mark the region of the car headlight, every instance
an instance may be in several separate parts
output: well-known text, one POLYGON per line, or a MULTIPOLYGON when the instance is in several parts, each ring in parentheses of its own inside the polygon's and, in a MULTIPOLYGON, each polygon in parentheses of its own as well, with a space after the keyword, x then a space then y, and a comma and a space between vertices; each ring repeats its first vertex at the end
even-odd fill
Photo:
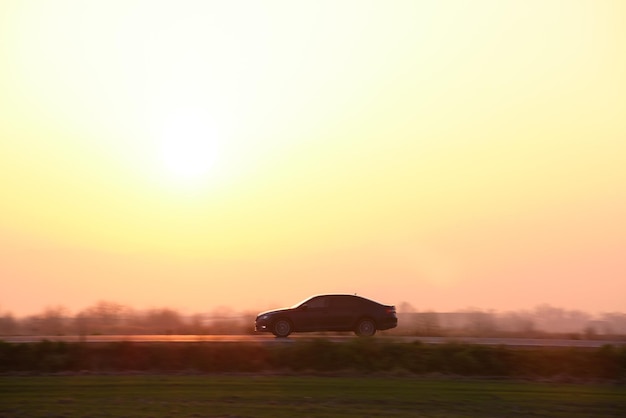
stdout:
POLYGON ((264 315, 262 315, 257 319, 262 320, 266 320, 271 316, 266 314, 264 315))

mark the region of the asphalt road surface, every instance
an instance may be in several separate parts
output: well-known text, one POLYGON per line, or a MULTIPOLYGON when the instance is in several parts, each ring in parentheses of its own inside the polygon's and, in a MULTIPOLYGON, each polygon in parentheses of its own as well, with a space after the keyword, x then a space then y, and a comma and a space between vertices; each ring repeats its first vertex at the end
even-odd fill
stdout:
MULTIPOLYGON (((268 333, 258 335, 113 335, 65 336, 0 336, 0 341, 11 343, 35 343, 45 340, 67 342, 103 343, 125 341, 141 343, 160 343, 164 342, 177 343, 187 343, 192 342, 213 343, 217 342, 277 344, 291 343, 297 341, 323 338, 335 342, 346 342, 360 337, 348 335, 326 335, 296 334, 286 338, 277 338, 268 333)), ((518 347, 571 347, 594 348, 601 347, 608 344, 617 345, 626 345, 626 340, 585 340, 563 339, 532 339, 510 338, 479 338, 469 337, 463 338, 429 337, 385 336, 378 335, 372 338, 383 341, 406 343, 419 341, 425 344, 441 344, 455 342, 482 345, 498 345, 518 347)))

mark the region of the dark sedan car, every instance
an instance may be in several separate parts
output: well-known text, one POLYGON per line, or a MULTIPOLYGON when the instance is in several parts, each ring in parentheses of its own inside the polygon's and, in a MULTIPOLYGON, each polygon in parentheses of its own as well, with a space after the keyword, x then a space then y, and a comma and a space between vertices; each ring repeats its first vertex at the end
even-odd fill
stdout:
POLYGON ((258 315, 255 322, 255 330, 261 332, 271 332, 278 337, 286 337, 293 332, 336 331, 353 331, 360 336, 373 336, 377 330, 386 330, 397 326, 396 306, 386 305, 355 295, 330 294, 314 296, 292 307, 264 312, 258 315))

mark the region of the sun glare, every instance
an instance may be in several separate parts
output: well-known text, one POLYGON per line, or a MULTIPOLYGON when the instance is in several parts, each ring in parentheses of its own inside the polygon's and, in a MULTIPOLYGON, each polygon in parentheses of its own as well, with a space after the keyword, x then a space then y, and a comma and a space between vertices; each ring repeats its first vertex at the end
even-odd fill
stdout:
POLYGON ((174 113, 165 118, 161 133, 161 154, 163 166, 168 176, 175 180, 188 183, 206 180, 215 164, 217 157, 217 134, 210 118, 201 111, 193 110, 185 110, 174 113))

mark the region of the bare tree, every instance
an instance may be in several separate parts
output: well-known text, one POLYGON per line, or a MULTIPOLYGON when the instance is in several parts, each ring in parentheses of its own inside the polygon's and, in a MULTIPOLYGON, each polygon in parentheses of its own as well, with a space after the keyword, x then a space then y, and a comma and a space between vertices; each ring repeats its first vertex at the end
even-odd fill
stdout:
POLYGON ((181 334, 184 327, 184 322, 181 316, 178 312, 168 308, 150 309, 144 316, 142 322, 147 330, 153 333, 162 334, 181 334))
POLYGON ((24 330, 29 333, 39 335, 49 335, 53 336, 66 334, 69 330, 70 317, 67 308, 60 306, 46 307, 42 313, 29 316, 24 320, 23 325, 24 330))
POLYGON ((7 312, 0 317, 0 335, 15 335, 18 331, 18 323, 11 313, 7 312))
POLYGON ((132 317, 132 310, 125 306, 114 302, 104 301, 99 301, 93 306, 87 308, 79 313, 75 318, 75 326, 78 331, 79 335, 117 333, 123 333, 123 327, 132 317))

